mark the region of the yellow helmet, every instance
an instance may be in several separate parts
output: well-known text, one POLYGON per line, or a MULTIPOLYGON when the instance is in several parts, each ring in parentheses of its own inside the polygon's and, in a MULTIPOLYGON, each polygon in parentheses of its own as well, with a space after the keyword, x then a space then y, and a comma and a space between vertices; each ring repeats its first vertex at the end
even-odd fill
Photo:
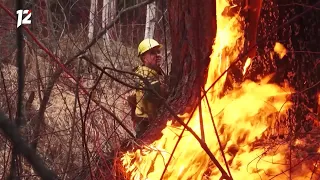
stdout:
POLYGON ((138 47, 138 56, 139 56, 145 52, 153 48, 158 46, 161 47, 161 46, 156 40, 152 39, 145 39, 142 41, 141 42, 138 47))

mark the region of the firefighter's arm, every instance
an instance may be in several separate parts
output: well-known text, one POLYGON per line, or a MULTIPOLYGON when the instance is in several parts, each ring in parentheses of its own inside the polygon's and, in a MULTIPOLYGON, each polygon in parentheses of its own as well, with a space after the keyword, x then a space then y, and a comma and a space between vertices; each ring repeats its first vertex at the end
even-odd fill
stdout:
POLYGON ((164 76, 163 76, 158 79, 154 79, 150 81, 150 88, 151 90, 152 88, 152 92, 147 94, 149 94, 149 96, 154 96, 151 98, 156 99, 154 98, 159 99, 159 98, 153 91, 154 91, 160 96, 163 98, 167 98, 169 90, 168 86, 168 82, 165 78, 164 76))
POLYGON ((149 81, 147 88, 147 90, 145 90, 144 98, 148 100, 151 100, 158 99, 158 95, 162 96, 161 95, 161 88, 159 80, 154 80, 156 79, 149 81), (156 93, 158 94, 155 94, 156 93))

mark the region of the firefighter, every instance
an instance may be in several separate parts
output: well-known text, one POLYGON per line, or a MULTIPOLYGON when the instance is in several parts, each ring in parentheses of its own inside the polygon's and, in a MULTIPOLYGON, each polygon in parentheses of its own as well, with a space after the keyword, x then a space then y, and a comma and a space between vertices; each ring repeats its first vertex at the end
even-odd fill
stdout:
POLYGON ((135 95, 135 104, 133 103, 131 102, 131 108, 135 108, 133 117, 132 117, 137 138, 140 138, 147 129, 151 122, 154 120, 156 111, 161 104, 161 99, 159 99, 159 96, 164 97, 166 96, 166 83, 164 83, 164 72, 160 67, 160 63, 162 58, 160 54, 161 45, 157 41, 153 39, 145 39, 138 45, 138 56, 141 60, 143 64, 135 68, 135 73, 141 76, 136 78, 137 87, 146 88, 142 90, 136 90, 135 95), (132 107, 132 104, 136 105, 132 107))

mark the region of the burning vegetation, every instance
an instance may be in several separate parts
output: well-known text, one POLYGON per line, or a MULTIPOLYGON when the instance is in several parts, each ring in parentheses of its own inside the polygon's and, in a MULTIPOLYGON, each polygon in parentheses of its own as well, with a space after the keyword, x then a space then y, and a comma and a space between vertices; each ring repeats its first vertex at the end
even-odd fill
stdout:
MULTIPOLYGON (((297 163, 295 173, 289 172, 292 164, 287 159, 288 152, 292 153, 285 144, 277 146, 259 146, 257 142, 264 137, 270 128, 274 127, 279 119, 286 118, 288 109, 292 106, 289 97, 295 91, 287 86, 282 87, 269 82, 272 75, 262 78, 259 82, 247 81, 240 84, 234 84, 232 90, 226 92, 224 87, 227 77, 226 71, 232 63, 236 61, 244 49, 245 38, 241 25, 245 19, 237 13, 224 13, 229 9, 234 9, 228 0, 218 0, 216 4, 216 18, 217 26, 216 37, 212 49, 208 71, 208 77, 202 95, 201 101, 192 113, 186 113, 179 115, 180 119, 193 130, 188 130, 183 126, 176 125, 175 119, 168 121, 166 126, 162 131, 162 137, 152 143, 125 153, 121 156, 121 161, 128 179, 173 179, 226 179, 230 178, 237 179, 302 179, 316 177, 310 169, 317 168, 317 163, 297 163), (210 154, 204 150, 203 142, 223 168, 222 171, 210 154)), ((274 52, 282 59, 286 53, 285 46, 275 42, 274 52)), ((252 60, 248 57, 241 73, 245 74, 250 66, 252 60)), ((297 146, 302 144, 302 141, 291 142, 297 146)))

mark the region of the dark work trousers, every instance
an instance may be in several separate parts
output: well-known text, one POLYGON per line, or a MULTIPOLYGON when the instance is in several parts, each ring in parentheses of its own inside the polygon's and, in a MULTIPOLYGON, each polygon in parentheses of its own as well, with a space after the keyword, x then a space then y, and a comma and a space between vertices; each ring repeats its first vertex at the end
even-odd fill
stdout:
POLYGON ((135 127, 136 134, 136 138, 141 138, 141 136, 145 133, 148 128, 148 127, 150 124, 149 118, 135 118, 137 119, 135 127))

